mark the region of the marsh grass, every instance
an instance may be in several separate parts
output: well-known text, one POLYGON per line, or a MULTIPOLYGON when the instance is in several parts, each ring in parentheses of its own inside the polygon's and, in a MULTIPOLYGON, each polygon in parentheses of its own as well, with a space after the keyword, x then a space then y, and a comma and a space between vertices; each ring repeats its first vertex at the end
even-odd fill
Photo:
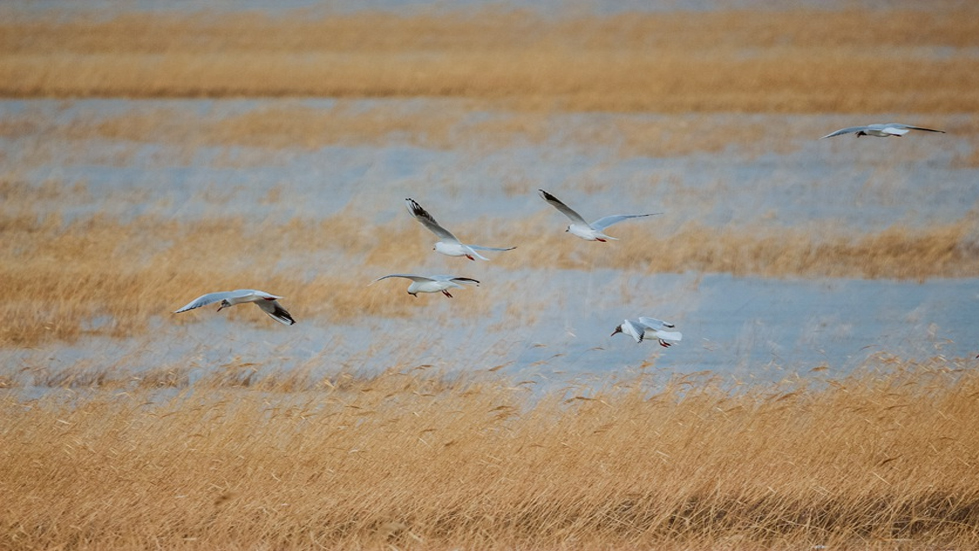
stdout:
POLYGON ((95 379, 88 388, 53 390, 39 399, 23 400, 11 389, 0 401, 0 485, 4 490, 4 513, 0 519, 0 546, 7 548, 82 547, 93 549, 158 546, 174 549, 302 548, 497 549, 530 548, 647 548, 684 549, 809 548, 819 545, 840 549, 972 548, 979 539, 979 481, 976 469, 979 379, 970 364, 938 358, 914 364, 882 355, 849 378, 821 380, 816 376, 773 384, 737 385, 707 375, 671 376, 655 372, 625 375, 599 389, 557 389, 538 394, 493 373, 447 376, 431 370, 394 367, 377 375, 252 376, 247 365, 235 366, 176 392, 160 394, 159 387, 95 379))
POLYGON ((930 11, 799 11, 756 13, 749 11, 643 14, 580 18, 545 18, 521 12, 482 11, 439 15, 352 14, 313 20, 302 14, 275 17, 252 14, 128 14, 105 20, 11 19, 0 27, 0 93, 9 96, 223 97, 232 96, 405 97, 414 96, 467 98, 490 103, 505 101, 509 109, 683 112, 885 112, 958 113, 976 110, 979 61, 956 50, 977 46, 976 11, 958 3, 954 8, 930 11), (952 52, 936 58, 935 49, 952 48, 952 52), (875 90, 874 94, 854 94, 852 90, 875 90))
MULTIPOLYGON (((32 213, 32 191, 23 185, 3 188, 10 214, 0 218, 5 245, 0 248, 0 274, 10 297, 0 305, 0 344, 26 346, 53 339, 72 340, 85 335, 129 336, 146 332, 152 319, 166 315, 204 292, 255 287, 287 297, 284 303, 297 319, 342 322, 370 316, 407 318, 419 314, 414 307, 433 297, 408 300, 403 282, 384 282, 368 288, 366 283, 387 273, 412 272, 431 247, 432 235, 408 219, 377 225, 348 210, 322 220, 252 221, 243 216, 223 216, 185 223, 148 215, 125 221, 100 215, 64 222, 57 216, 32 213)), ((975 221, 970 219, 918 228, 896 226, 870 233, 841 229, 836 223, 812 224, 802 228, 755 225, 711 227, 692 222, 663 237, 651 237, 646 228, 624 225, 615 232, 629 247, 581 241, 561 232, 547 212, 488 230, 480 221, 458 224, 458 233, 483 242, 517 244, 517 250, 494 255, 491 268, 499 271, 494 288, 521 300, 522 307, 533 308, 542 289, 523 280, 519 286, 507 285, 505 271, 553 269, 590 270, 603 267, 646 273, 704 272, 767 277, 844 277, 924 280, 935 277, 975 277, 979 272, 975 221)), ((474 289, 457 298, 455 316, 485 316, 494 305, 493 294, 474 289)), ((258 323, 268 322, 258 309, 238 307, 226 314, 258 323)), ((192 323, 200 313, 173 316, 173 323, 192 323)), ((462 262, 455 270, 470 275, 476 267, 462 262)))

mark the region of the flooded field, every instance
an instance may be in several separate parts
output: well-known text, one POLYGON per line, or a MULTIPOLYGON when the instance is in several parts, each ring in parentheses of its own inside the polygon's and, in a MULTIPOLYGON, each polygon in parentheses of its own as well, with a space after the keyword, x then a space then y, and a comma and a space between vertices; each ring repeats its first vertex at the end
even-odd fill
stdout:
POLYGON ((349 7, 292 0, 274 9, 263 3, 17 2, 0 5, 0 274, 6 293, 0 316, 0 548, 541 549, 967 549, 979 542, 979 375, 979 11, 961 2, 835 2, 481 3, 376 1, 349 7), (298 323, 282 326, 251 305, 173 312, 203 293, 243 288, 274 292, 298 323), (515 248, 475 261, 434 253, 435 235, 408 214, 409 196, 466 243, 515 248), (608 242, 585 241, 565 232, 570 220, 540 197, 545 189, 591 220, 613 214, 658 214, 610 226, 608 242), (625 319, 640 315, 673 321, 683 340, 668 348, 611 333, 625 319), (480 285, 412 297, 406 279, 375 279, 408 272, 476 278, 480 285), (823 136, 844 127, 890 120, 939 130, 895 138, 823 136))
POLYGON ((517 374, 605 375, 652 365, 684 373, 708 370, 766 379, 821 366, 842 374, 878 352, 913 358, 969 356, 976 348, 979 291, 976 219, 979 169, 963 161, 974 147, 976 134, 956 134, 975 122, 969 116, 931 116, 927 122, 950 133, 893 139, 817 138, 853 119, 845 116, 708 114, 668 115, 552 114, 512 128, 514 114, 479 110, 453 100, 119 100, 0 102, 4 134, 5 217, 35 227, 38 249, 8 248, 18 263, 43 250, 70 273, 76 262, 136 278, 117 290, 77 288, 91 315, 80 317, 69 342, 46 336, 42 326, 18 338, 33 344, 28 352, 10 342, 3 353, 18 362, 54 357, 52 368, 87 361, 125 362, 137 370, 204 356, 219 366, 233 359, 280 369, 315 361, 325 370, 379 371, 400 363, 466 370, 498 368, 517 374), (169 313, 197 295, 226 288, 261 288, 281 295, 301 323, 288 329, 271 323, 258 311, 169 313), (518 247, 476 263, 430 251, 434 239, 405 210, 404 197, 414 197, 465 240, 518 247), (568 221, 537 196, 545 188, 593 219, 609 213, 663 212, 655 217, 625 222, 609 230, 619 242, 585 242, 563 232, 568 221), (367 285, 387 273, 453 273, 484 282, 447 300, 433 294, 412 299, 398 281, 367 285), (622 319, 642 314, 675 322, 685 341, 669 350, 608 335, 622 319), (133 289, 146 270, 186 274, 194 284, 133 289), (753 137, 717 148, 696 138, 706 133, 753 137), (256 130, 284 118, 306 128, 272 128, 265 148, 256 130), (62 249, 54 243, 87 231, 98 241, 62 249), (669 128, 637 151, 631 133, 669 128), (333 115, 352 122, 346 130, 327 122, 333 115), (357 119, 383 121, 354 129, 357 119))

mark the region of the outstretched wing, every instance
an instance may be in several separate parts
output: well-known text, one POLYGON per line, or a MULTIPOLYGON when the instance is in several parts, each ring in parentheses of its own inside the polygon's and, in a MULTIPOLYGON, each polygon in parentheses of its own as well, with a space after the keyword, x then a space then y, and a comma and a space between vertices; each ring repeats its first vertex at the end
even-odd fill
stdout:
POLYGON ((675 324, 654 318, 648 317, 639 317, 639 322, 643 325, 650 329, 657 330, 665 328, 675 328, 675 324))
POLYGON ((652 216, 663 214, 661 213, 648 213, 650 214, 628 215, 612 215, 601 218, 595 221, 590 224, 593 228, 600 231, 612 225, 628 219, 652 216))
POLYGON ((416 282, 435 281, 436 280, 430 277, 412 274, 390 274, 378 278, 371 283, 372 284, 385 279, 392 278, 404 278, 409 279, 416 282))
POLYGON ((680 342, 682 339, 682 333, 678 332, 673 332, 657 330, 649 332, 648 335, 657 338, 664 347, 668 347, 670 345, 664 341, 680 342))
POLYGON ((575 211, 551 194, 542 189, 539 189, 540 196, 547 202, 567 217, 573 222, 577 224, 588 225, 588 223, 575 211))
POLYGON ((866 131, 872 129, 868 126, 856 126, 852 127, 849 127, 837 130, 820 138, 823 139, 837 136, 845 134, 858 132, 862 131, 866 131))
POLYGON ((443 240, 452 242, 459 243, 458 239, 454 235, 439 224, 427 211, 411 198, 406 198, 406 204, 409 211, 415 218, 438 237, 443 240))
POLYGON ((256 302, 259 307, 272 318, 281 323, 287 325, 292 325, 296 323, 289 313, 275 300, 261 300, 256 302))
POLYGON ((197 298, 178 310, 174 311, 174 313, 179 313, 205 306, 217 302, 230 298, 238 296, 239 292, 237 291, 230 291, 226 292, 216 292, 203 295, 197 298))
POLYGON ((476 280, 472 278, 464 277, 450 277, 449 280, 455 283, 465 284, 470 283, 478 285, 480 284, 480 281, 476 280))
POLYGON ((490 247, 474 245, 466 245, 469 247, 476 250, 495 251, 508 251, 517 248, 516 246, 503 248, 495 247, 490 247))
POLYGON ((922 127, 904 124, 898 123, 888 123, 884 125, 887 128, 891 128, 904 129, 924 131, 930 132, 945 133, 944 131, 922 127))

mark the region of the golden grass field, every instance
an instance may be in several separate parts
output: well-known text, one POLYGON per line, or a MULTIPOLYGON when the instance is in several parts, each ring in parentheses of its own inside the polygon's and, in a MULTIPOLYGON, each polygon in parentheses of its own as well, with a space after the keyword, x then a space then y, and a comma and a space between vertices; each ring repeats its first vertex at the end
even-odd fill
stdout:
MULTIPOLYGON (((406 215, 380 222, 353 205, 328 215, 255 218, 232 210, 236 193, 212 185, 187 200, 208 207, 198 219, 157 214, 67 216, 68 206, 109 203, 110 194, 56 171, 40 182, 37 174, 60 162, 125 167, 191 167, 202 148, 249 148, 260 153, 223 156, 213 163, 239 169, 330 146, 404 146, 465 152, 471 159, 518 144, 611 150, 611 158, 699 156, 742 161, 802 147, 785 135, 818 137, 829 131, 797 117, 783 133, 756 119, 743 124, 713 114, 904 114, 943 127, 956 141, 950 163, 961 171, 979 167, 979 49, 979 10, 964 2, 940 10, 730 11, 554 17, 490 9, 469 13, 397 15, 371 12, 318 18, 241 13, 139 14, 89 18, 29 17, 0 6, 0 96, 26 101, 0 118, 0 139, 26 145, 20 152, 0 151, 0 219, 0 350, 36 352, 20 363, 11 354, 0 369, 0 549, 881 549, 971 549, 979 547, 979 382, 973 358, 908 359, 879 354, 850 376, 830 377, 824 364, 778 382, 742 381, 716 374, 672 375, 656 368, 656 358, 590 386, 545 387, 478 364, 447 371, 388 358, 341 363, 326 351, 296 370, 281 369, 280 348, 259 359, 236 356, 202 371, 198 357, 166 357, 156 367, 86 359, 62 371, 52 367, 60 351, 91 337, 126 340, 201 322, 201 316, 169 313, 205 290, 256 287, 284 295, 295 318, 321 329, 373 318, 415 319, 429 315, 443 325, 486 318, 503 295, 510 302, 498 323, 543 324, 557 290, 513 276, 450 301, 452 311, 425 313, 443 302, 407 298, 400 283, 363 284, 431 255, 432 235, 406 215), (269 106, 218 117, 166 106, 63 120, 45 117, 31 100, 94 98, 113 100, 156 98, 282 98, 269 106), (562 115, 583 111, 612 113, 611 123, 568 124, 562 115), (361 104, 365 98, 426 99, 421 105, 361 104), (322 110, 301 102, 307 97, 338 99, 322 110), (148 161, 139 156, 145 143, 162 146, 148 161), (314 258, 315 271, 281 269, 314 258), (92 143, 116 146, 93 154, 92 143)), ((961 218, 873 227, 827 218, 786 226, 778 213, 717 227, 692 216, 663 230, 623 223, 612 247, 591 247, 561 232, 566 221, 542 203, 540 213, 496 225, 443 210, 437 215, 475 243, 520 245, 485 265, 492 275, 609 269, 646 276, 667 273, 724 274, 765 278, 928 280, 979 277, 979 204, 961 218)), ((718 186, 695 190, 663 177, 663 209, 702 203, 702 213, 744 192, 722 179, 718 186)), ((904 206, 887 159, 861 159, 879 178, 867 195, 904 206)), ((169 213, 171 205, 140 183, 112 192, 169 213)), ((233 322, 272 325, 256 308, 241 306, 226 313, 233 322)), ((425 191, 461 194, 460 175, 438 175, 425 191)), ((514 177, 505 181, 503 195, 533 194, 538 184, 514 177)), ((295 198, 284 183, 259 200, 273 208, 295 198)), ((601 192, 609 183, 585 178, 570 184, 580 196, 601 192)), ((906 143, 898 143, 903 163, 935 161, 906 143)), ((623 282, 609 294, 650 301, 623 282)), ((850 142, 826 142, 826 152, 846 154, 850 142)))
POLYGON ((248 368, 229 367, 188 387, 178 371, 102 379, 97 391, 83 381, 32 400, 0 398, 3 426, 0 432, 0 549, 104 549, 137 548, 202 549, 972 549, 979 538, 979 406, 979 379, 972 364, 944 360, 916 363, 881 357, 866 371, 838 380, 797 379, 769 385, 737 386, 706 375, 632 374, 598 389, 568 389, 533 398, 526 384, 485 373, 449 378, 418 369, 395 369, 372 376, 343 373, 317 380, 299 372, 247 378, 248 368))
POLYGON ((484 10, 473 13, 401 15, 369 12, 311 20, 302 14, 275 16, 256 14, 130 14, 105 19, 69 20, 10 17, 0 28, 0 93, 9 96, 209 97, 252 96, 404 97, 434 96, 503 101, 512 109, 635 111, 891 112, 952 113, 975 111, 979 105, 979 58, 953 49, 975 47, 979 38, 977 10, 958 2, 947 9, 918 10, 754 12, 741 11, 546 18, 529 13, 484 10), (929 49, 952 48, 954 52, 936 58, 929 49))

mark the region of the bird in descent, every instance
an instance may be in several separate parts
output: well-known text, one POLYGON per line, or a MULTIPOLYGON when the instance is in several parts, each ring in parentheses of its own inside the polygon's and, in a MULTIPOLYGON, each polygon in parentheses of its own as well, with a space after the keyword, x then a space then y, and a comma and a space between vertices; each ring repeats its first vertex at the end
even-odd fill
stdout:
POLYGON ((250 302, 254 303, 273 319, 286 325, 292 325, 296 323, 289 313, 276 300, 284 297, 267 293, 263 291, 246 289, 241 289, 233 291, 209 293, 201 296, 173 313, 179 313, 205 306, 217 302, 221 302, 218 311, 231 306, 250 302))
POLYGON ((517 248, 513 247, 500 248, 496 247, 486 247, 461 243, 456 237, 437 222, 432 215, 411 198, 406 198, 406 205, 410 213, 415 218, 439 238, 434 247, 435 251, 448 256, 462 256, 474 261, 476 257, 485 260, 490 260, 476 251, 508 251, 517 248))
POLYGON ((604 242, 617 239, 604 233, 605 229, 615 224, 628 219, 652 216, 663 214, 659 213, 624 215, 613 215, 604 217, 589 223, 584 218, 553 195, 540 188, 539 195, 547 202, 570 219, 572 222, 565 231, 586 240, 604 242))
POLYGON ((819 139, 828 138, 850 133, 855 133, 857 137, 864 136, 887 137, 900 137, 912 130, 941 133, 945 133, 944 131, 898 123, 884 123, 882 124, 871 124, 863 126, 857 126, 844 128, 828 134, 819 139))
POLYGON ((447 290, 455 288, 464 288, 462 284, 474 284, 478 286, 480 282, 472 278, 443 275, 438 275, 426 276, 411 274, 390 274, 379 278, 373 281, 372 284, 387 278, 403 278, 413 280, 409 286, 407 292, 414 297, 419 293, 435 293, 440 292, 449 298, 454 298, 447 290))
POLYGON ((665 331, 665 329, 671 329, 676 328, 674 324, 657 319, 648 317, 641 317, 634 320, 625 319, 622 324, 616 327, 611 336, 622 333, 632 336, 637 343, 641 343, 646 336, 657 338, 660 345, 666 348, 672 346, 674 342, 680 342, 682 339, 682 333, 675 331, 665 331))

